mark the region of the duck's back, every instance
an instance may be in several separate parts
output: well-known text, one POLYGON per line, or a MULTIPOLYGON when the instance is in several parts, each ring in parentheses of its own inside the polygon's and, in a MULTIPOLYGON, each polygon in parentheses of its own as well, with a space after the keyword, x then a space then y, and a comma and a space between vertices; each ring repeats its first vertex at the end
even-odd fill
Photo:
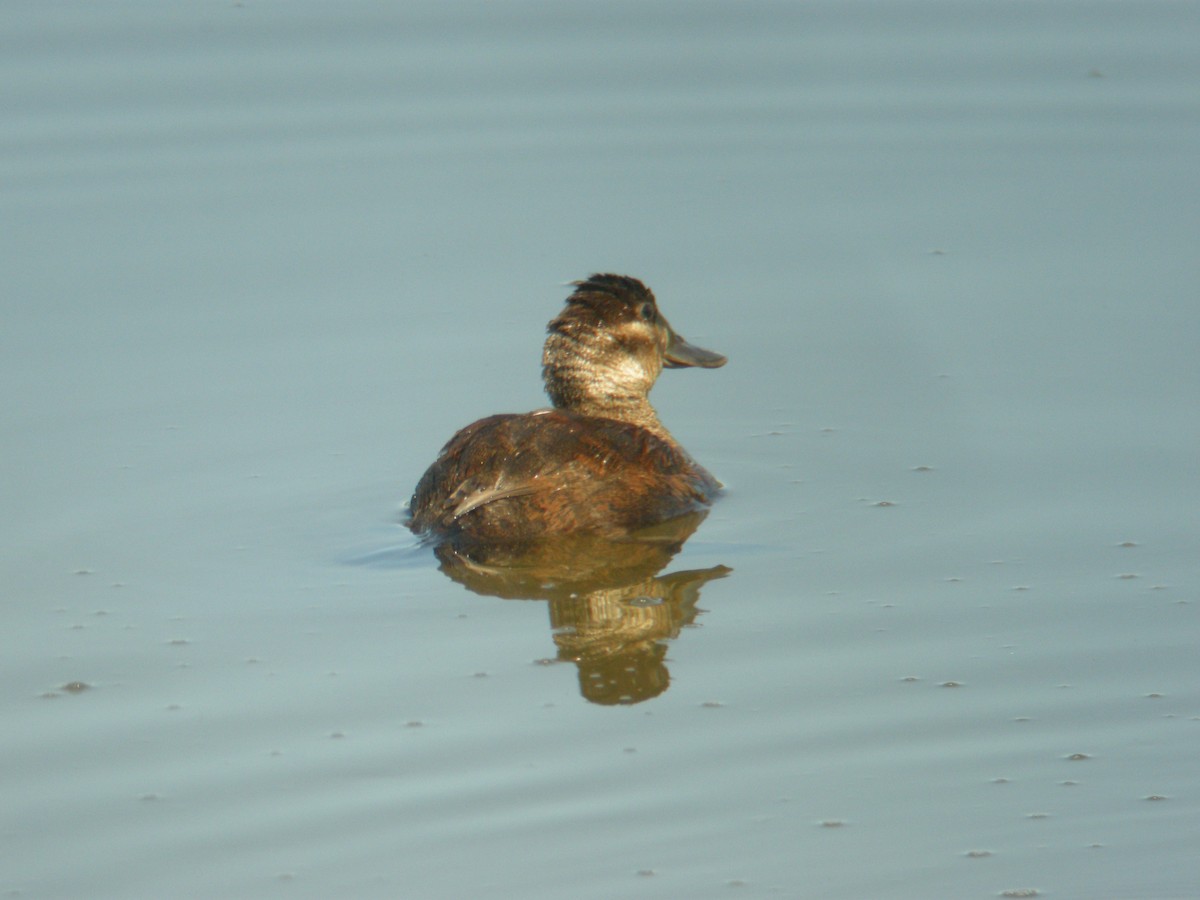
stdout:
POLYGON ((685 513, 711 502, 720 485, 678 447, 642 427, 617 420, 583 416, 559 409, 526 414, 493 416, 478 421, 457 433, 418 483, 410 505, 412 530, 440 534, 459 534, 478 540, 524 540, 558 534, 586 532, 617 536, 685 513))

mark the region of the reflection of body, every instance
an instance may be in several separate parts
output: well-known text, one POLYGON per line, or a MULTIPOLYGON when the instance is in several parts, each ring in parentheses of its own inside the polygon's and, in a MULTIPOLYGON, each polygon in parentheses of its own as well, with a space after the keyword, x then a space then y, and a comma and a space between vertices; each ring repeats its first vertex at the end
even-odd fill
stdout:
POLYGON ((647 397, 663 367, 724 365, 725 357, 693 346, 676 335, 658 311, 653 294, 638 280, 617 275, 595 275, 577 285, 562 313, 550 323, 543 356, 543 375, 554 409, 519 415, 498 415, 475 422, 454 436, 418 484, 410 505, 412 530, 482 542, 513 541, 574 532, 618 536, 708 505, 720 488, 715 479, 688 456, 661 424, 647 397))
POLYGON ((669 686, 669 672, 665 664, 666 641, 677 637, 681 629, 695 621, 700 588, 710 579, 724 576, 729 570, 721 566, 710 569, 680 572, 611 591, 602 591, 580 597, 551 601, 550 617, 559 659, 577 663, 580 689, 587 700, 604 705, 636 703, 661 694, 669 686))
POLYGON ((562 536, 535 541, 486 544, 445 540, 435 548, 444 572, 477 593, 510 598, 548 599, 558 659, 577 664, 581 691, 587 700, 604 705, 636 703, 661 694, 669 686, 665 641, 673 639, 696 618, 700 588, 710 580, 724 576, 731 570, 723 566, 658 575, 705 517, 706 512, 694 512, 625 538, 611 539, 593 535, 562 536))

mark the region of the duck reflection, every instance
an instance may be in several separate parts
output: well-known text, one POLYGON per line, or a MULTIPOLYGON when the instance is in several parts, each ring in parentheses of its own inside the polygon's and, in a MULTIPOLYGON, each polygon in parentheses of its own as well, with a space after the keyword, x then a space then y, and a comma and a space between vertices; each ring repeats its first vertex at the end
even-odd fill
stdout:
POLYGON ((726 576, 732 570, 724 565, 659 575, 708 513, 699 510, 620 539, 586 535, 570 535, 516 543, 490 544, 449 537, 434 548, 443 572, 475 593, 512 599, 548 599, 550 622, 559 661, 571 661, 577 666, 581 693, 588 700, 601 705, 636 704, 665 692, 670 680, 665 660, 666 644, 696 619, 700 591, 708 581, 726 576))

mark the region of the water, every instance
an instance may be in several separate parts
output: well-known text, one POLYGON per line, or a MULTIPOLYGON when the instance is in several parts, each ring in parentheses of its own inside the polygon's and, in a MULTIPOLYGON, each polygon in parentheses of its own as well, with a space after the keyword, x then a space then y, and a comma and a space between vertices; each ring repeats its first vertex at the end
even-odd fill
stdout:
POLYGON ((1192 3, 913 3, 196 4, 178 7, 59 4, 10 9, 0 76, 4 172, 0 193, 6 278, 0 346, 4 584, 0 889, 20 897, 933 896, 1181 897, 1200 893, 1192 834, 1200 805, 1197 581, 1197 279, 1200 17, 1192 3), (475 417, 542 406, 538 370, 542 332, 574 279, 600 269, 643 277, 680 333, 731 358, 723 370, 667 372, 653 396, 665 423, 729 491, 661 574, 713 571, 659 633, 658 693, 620 706, 587 701, 576 665, 557 660, 570 613, 549 600, 502 600, 463 588, 398 524, 401 505, 443 441, 475 417))

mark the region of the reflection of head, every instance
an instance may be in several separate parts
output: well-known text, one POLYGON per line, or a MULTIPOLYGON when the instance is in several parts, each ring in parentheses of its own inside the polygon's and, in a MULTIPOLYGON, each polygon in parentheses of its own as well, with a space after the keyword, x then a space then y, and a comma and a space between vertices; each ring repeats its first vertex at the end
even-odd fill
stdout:
POLYGON ((669 672, 664 663, 666 646, 657 642, 641 642, 624 648, 622 653, 594 658, 576 659, 581 693, 587 700, 600 705, 632 705, 657 696, 665 691, 669 685, 669 672))

